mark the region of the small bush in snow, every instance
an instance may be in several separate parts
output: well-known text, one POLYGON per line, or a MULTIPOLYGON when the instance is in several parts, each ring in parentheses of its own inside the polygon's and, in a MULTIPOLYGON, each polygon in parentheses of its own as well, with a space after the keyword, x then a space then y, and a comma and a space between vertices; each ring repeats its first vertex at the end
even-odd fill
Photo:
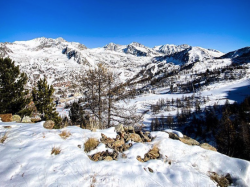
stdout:
POLYGON ((4 136, 0 138, 0 142, 3 143, 4 143, 7 138, 7 133, 6 133, 3 135, 4 136))
POLYGON ((89 152, 94 149, 99 145, 99 141, 95 138, 90 138, 86 141, 88 142, 85 142, 84 146, 84 150, 85 152, 89 152))
POLYGON ((51 155, 53 154, 57 155, 60 154, 61 150, 61 148, 59 147, 55 147, 55 146, 52 148, 51 155))
POLYGON ((65 130, 64 130, 59 134, 63 139, 67 139, 70 135, 71 137, 71 133, 69 131, 65 130))

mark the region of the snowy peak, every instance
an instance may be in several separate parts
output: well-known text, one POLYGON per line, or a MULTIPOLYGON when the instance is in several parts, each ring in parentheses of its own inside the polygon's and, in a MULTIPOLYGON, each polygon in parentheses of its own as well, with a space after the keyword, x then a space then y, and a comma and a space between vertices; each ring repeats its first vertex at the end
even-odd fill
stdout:
POLYGON ((110 43, 105 46, 104 45, 104 49, 112 51, 120 52, 124 52, 123 51, 126 47, 126 45, 121 45, 117 44, 110 42, 112 43, 110 43))
POLYGON ((160 55, 159 53, 152 49, 141 44, 136 42, 132 42, 132 43, 128 45, 126 49, 124 49, 124 52, 128 54, 131 54, 137 56, 153 56, 160 55))
POLYGON ((77 42, 68 42, 62 38, 60 37, 56 39, 41 37, 40 38, 36 38, 28 41, 15 41, 13 44, 21 45, 30 49, 32 49, 36 51, 41 50, 46 48, 50 48, 55 47, 61 49, 66 47, 67 46, 71 45, 80 50, 86 49, 88 48, 84 45, 77 42))
POLYGON ((186 44, 178 45, 168 44, 164 44, 166 45, 156 46, 154 48, 152 48, 158 52, 163 53, 167 55, 170 55, 175 53, 180 52, 191 47, 192 46, 190 46, 186 44))

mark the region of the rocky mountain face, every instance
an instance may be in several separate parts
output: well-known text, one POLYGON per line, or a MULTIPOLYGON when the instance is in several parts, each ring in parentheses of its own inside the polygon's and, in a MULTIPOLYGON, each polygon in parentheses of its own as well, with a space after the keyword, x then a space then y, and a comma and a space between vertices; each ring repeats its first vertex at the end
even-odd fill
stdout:
POLYGON ((138 80, 148 77, 160 76, 160 74, 172 71, 178 69, 182 66, 187 66, 192 65, 193 70, 200 71, 204 71, 218 67, 229 65, 234 62, 249 62, 249 47, 241 49, 225 54, 215 50, 198 47, 193 47, 185 44, 181 45, 163 45, 150 48, 138 43, 134 42, 128 45, 122 45, 111 43, 101 48, 89 49, 82 44, 75 42, 68 42, 62 38, 53 39, 41 37, 28 41, 19 41, 11 43, 0 43, 0 57, 9 57, 15 61, 20 67, 22 71, 26 72, 29 77, 30 86, 36 83, 39 78, 46 77, 50 83, 57 87, 67 87, 72 82, 77 82, 78 75, 83 74, 86 69, 93 68, 99 63, 105 64, 110 70, 117 71, 124 82, 131 79, 138 80))

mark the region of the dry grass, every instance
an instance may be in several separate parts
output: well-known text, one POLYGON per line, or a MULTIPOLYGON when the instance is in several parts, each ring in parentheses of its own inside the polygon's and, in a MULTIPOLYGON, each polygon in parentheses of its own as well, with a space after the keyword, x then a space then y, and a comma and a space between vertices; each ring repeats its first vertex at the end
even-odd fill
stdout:
POLYGON ((4 137, 0 137, 0 142, 3 143, 4 143, 8 136, 7 137, 7 132, 2 136, 4 137))
POLYGON ((88 142, 85 142, 84 147, 84 151, 87 152, 88 152, 94 149, 99 145, 99 141, 95 138, 90 138, 86 141, 88 142))
POLYGON ((4 126, 4 128, 8 128, 8 129, 12 127, 10 126, 4 126))
POLYGON ((59 134, 63 139, 67 139, 70 135, 71 137, 71 133, 69 131, 65 130, 64 130, 59 134))
POLYGON ((57 155, 60 154, 61 150, 61 148, 60 147, 56 147, 54 146, 51 151, 51 156, 53 154, 57 155))

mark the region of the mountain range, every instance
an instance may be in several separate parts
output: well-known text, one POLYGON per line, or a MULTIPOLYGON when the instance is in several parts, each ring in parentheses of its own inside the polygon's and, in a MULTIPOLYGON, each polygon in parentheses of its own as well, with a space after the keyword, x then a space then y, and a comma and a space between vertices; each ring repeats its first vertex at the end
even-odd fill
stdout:
POLYGON ((65 84, 76 79, 77 75, 83 73, 86 69, 95 67, 99 63, 103 63, 110 69, 118 72, 121 78, 124 82, 134 77, 138 80, 149 75, 152 77, 175 69, 179 69, 184 66, 188 66, 195 71, 203 72, 208 69, 211 70, 221 67, 227 66, 234 63, 241 64, 250 62, 250 47, 247 47, 230 52, 225 54, 217 50, 190 46, 186 44, 178 45, 167 44, 150 48, 136 42, 134 42, 128 45, 122 45, 110 43, 103 47, 90 49, 81 43, 73 42, 68 42, 62 38, 53 39, 44 37, 26 41, 18 41, 11 43, 0 43, 0 57, 11 57, 29 77, 29 86, 31 86, 41 77, 46 76, 50 83, 57 86, 59 82, 65 84))

